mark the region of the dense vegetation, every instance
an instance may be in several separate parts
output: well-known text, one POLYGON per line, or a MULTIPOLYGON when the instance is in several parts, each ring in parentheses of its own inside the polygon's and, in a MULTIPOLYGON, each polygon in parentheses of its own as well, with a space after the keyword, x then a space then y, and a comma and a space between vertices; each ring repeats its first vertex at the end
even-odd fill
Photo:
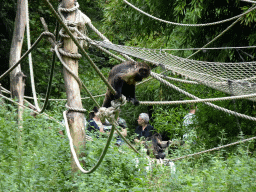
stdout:
MULTIPOLYGON (((16 107, 8 104, 0 106, 0 191, 146 191, 256 191, 255 151, 254 142, 247 143, 175 162, 177 172, 173 173, 168 167, 155 167, 148 173, 144 168, 147 162, 142 158, 136 168, 136 154, 125 145, 118 148, 112 143, 107 155, 99 169, 91 175, 71 174, 69 144, 66 136, 61 136, 58 132, 63 129, 60 125, 42 115, 33 118, 27 109, 24 114, 23 130, 19 131, 17 123, 16 107)), ((170 25, 156 21, 137 12, 121 1, 114 0, 108 1, 99 0, 95 1, 79 1, 80 9, 90 17, 94 25, 114 43, 151 48, 177 48, 202 47, 230 25, 232 21, 223 24, 205 27, 185 27, 170 25)), ((133 4, 159 18, 180 23, 208 23, 229 18, 239 14, 249 8, 251 4, 236 0, 231 1, 161 0, 129 0, 133 4)), ((235 117, 211 108, 203 104, 198 104, 197 119, 198 120, 196 145, 183 146, 177 149, 169 149, 169 159, 225 144, 255 135, 255 122, 235 117)), ((180 139, 185 131, 182 126, 182 120, 187 112, 188 105, 159 106, 150 107, 140 106, 135 108, 130 103, 122 108, 121 117, 126 119, 129 129, 128 139, 132 140, 138 114, 142 112, 148 112, 151 117, 150 123, 162 134, 164 139, 180 139)), ((245 17, 214 43, 210 47, 244 46, 255 45, 256 38, 255 11, 245 17)), ((0 46, 2 66, 0 70, 1 75, 8 67, 8 62, 16 9, 16 1, 1 1, 0 25, 2 30, 0 34, 0 46)), ((45 96, 51 60, 50 44, 44 40, 33 53, 33 60, 35 68, 36 88, 41 97, 45 96)), ((137 87, 136 94, 139 100, 151 101, 158 100, 184 100, 189 98, 176 91, 169 88, 155 80, 151 80, 146 83, 137 87)), ((234 50, 209 50, 195 55, 193 59, 212 61, 234 62, 251 61, 251 56, 255 57, 255 49, 234 50)), ((39 17, 44 17, 52 33, 54 31, 56 22, 51 13, 42 0, 30 1, 30 20, 32 41, 33 43, 43 30, 39 17)), ((84 58, 80 60, 79 75, 94 96, 105 93, 106 87, 84 58)), ((103 137, 87 143, 84 153, 86 154, 84 166, 88 169, 93 166, 99 157, 106 139, 104 135, 103 137)), ((119 62, 93 47, 89 47, 88 53, 106 77, 112 66, 119 62)), ((201 98, 226 96, 226 94, 206 87, 202 85, 190 85, 172 82, 177 86, 201 98)), ((254 102, 247 100, 217 102, 220 106, 252 116, 256 115, 254 102)), ((61 64, 57 62, 51 95, 52 98, 66 98, 61 64)), ((65 101, 51 101, 46 112, 61 122, 65 101)), ((28 65, 25 61, 21 68, 28 77, 26 81, 26 95, 31 95, 31 91, 29 79, 28 65)), ((192 51, 174 51, 174 55, 185 57, 191 55, 192 51)), ((94 104, 91 100, 83 100, 84 107, 89 111, 93 108, 94 104)), ((9 88, 9 81, 6 77, 1 83, 4 87, 9 88)), ((93 39, 99 38, 89 29, 89 36, 93 39)), ((154 68, 156 72, 161 72, 162 68, 154 68)), ((52 1, 56 9, 58 1, 52 1)), ((101 104, 103 97, 96 99, 101 104)), ((24 42, 24 52, 26 49, 26 42, 24 42)), ((81 96, 87 96, 84 91, 81 96)))

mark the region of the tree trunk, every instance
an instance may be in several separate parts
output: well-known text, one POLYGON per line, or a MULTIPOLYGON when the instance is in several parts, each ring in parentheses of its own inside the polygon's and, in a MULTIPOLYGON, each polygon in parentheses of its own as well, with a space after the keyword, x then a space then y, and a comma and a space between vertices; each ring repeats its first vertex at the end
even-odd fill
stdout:
MULTIPOLYGON (((14 29, 13 36, 10 53, 9 67, 13 66, 20 58, 21 54, 23 41, 26 22, 25 17, 25 1, 23 0, 17 0, 17 11, 15 21, 15 25, 14 29)), ((11 94, 12 98, 16 98, 20 104, 23 104, 23 100, 25 87, 25 78, 26 76, 22 73, 20 64, 10 73, 10 86, 11 94)), ((19 106, 18 107, 18 113, 19 125, 22 120, 23 108, 19 106)))
MULTIPOLYGON (((84 115, 83 113, 75 112, 71 112, 73 111, 69 112, 67 117, 70 129, 71 135, 73 139, 73 143, 75 147, 76 152, 79 157, 79 149, 83 146, 85 145, 84 122, 84 115)), ((78 83, 68 71, 64 68, 63 70, 66 90, 67 98, 67 105, 70 107, 83 109, 82 105, 80 92, 80 88, 78 83)), ((78 60, 63 56, 63 59, 70 69, 77 75, 78 75, 78 60)), ((68 39, 64 38, 64 49, 66 52, 73 53, 78 53, 78 49, 71 39, 68 39)), ((63 0, 63 7, 66 8, 70 8, 74 7, 75 0, 63 0)), ((75 21, 76 13, 77 12, 70 12, 72 13, 65 14, 67 20, 71 21, 75 21)), ((78 170, 77 165, 76 167, 75 162, 72 158, 71 163, 73 173, 74 172, 78 170)))

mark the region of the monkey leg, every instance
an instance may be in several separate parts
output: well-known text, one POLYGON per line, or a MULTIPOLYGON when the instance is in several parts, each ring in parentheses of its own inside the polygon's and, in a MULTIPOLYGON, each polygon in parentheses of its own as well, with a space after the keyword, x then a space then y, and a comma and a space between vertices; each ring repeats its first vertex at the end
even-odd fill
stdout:
POLYGON ((122 94, 125 96, 126 96, 127 101, 132 103, 133 104, 137 106, 138 104, 139 106, 139 102, 135 97, 135 85, 132 84, 130 85, 125 82, 123 84, 122 94))
POLYGON ((121 77, 117 76, 119 77, 117 77, 114 79, 114 83, 112 85, 116 92, 115 96, 114 94, 114 99, 119 99, 122 95, 122 91, 124 82, 121 77))
POLYGON ((136 106, 138 106, 140 104, 138 100, 136 98, 132 98, 131 97, 130 102, 136 106))

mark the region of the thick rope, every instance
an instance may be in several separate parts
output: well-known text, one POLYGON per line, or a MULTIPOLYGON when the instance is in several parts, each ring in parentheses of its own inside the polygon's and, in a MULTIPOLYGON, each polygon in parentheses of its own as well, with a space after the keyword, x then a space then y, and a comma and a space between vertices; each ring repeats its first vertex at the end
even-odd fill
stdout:
POLYGON ((65 52, 63 48, 59 48, 59 52, 64 56, 74 59, 78 60, 82 58, 82 55, 77 53, 70 53, 66 51, 65 52))
MULTIPOLYGON (((151 76, 156 79, 168 86, 178 91, 187 96, 197 100, 201 98, 199 98, 179 88, 167 81, 158 76, 159 75, 153 72, 151 72, 151 76)), ((219 110, 236 116, 247 119, 254 121, 256 121, 256 118, 254 117, 252 117, 239 113, 223 108, 208 102, 205 102, 205 104, 219 110)))
MULTIPOLYGON (((29 110, 31 110, 35 113, 39 115, 43 115, 48 118, 54 121, 63 127, 65 126, 60 122, 54 118, 45 113, 41 113, 41 114, 37 111, 28 107, 17 102, 12 99, 9 98, 1 94, 0 93, 0 97, 1 97, 15 104, 16 105, 18 105, 29 110)), ((34 107, 35 109, 35 106, 34 107)))
POLYGON ((200 24, 184 24, 173 22, 168 21, 161 19, 160 19, 149 14, 141 10, 130 3, 128 1, 124 0, 123 0, 126 4, 130 6, 134 9, 145 15, 158 21, 163 22, 169 24, 180 26, 197 27, 209 26, 219 24, 233 20, 247 14, 255 9, 256 9, 256 7, 255 7, 252 9, 250 9, 243 13, 231 18, 220 21, 210 23, 200 24))
POLYGON ((93 42, 89 37, 84 38, 92 45, 93 45, 102 51, 113 57, 118 60, 122 62, 126 61, 126 60, 119 57, 109 51, 93 42))
MULTIPOLYGON (((32 58, 32 54, 30 52, 28 55, 30 73, 30 77, 32 90, 33 97, 35 105, 36 108, 39 113, 41 113, 45 110, 49 100, 53 77, 53 72, 55 64, 55 54, 53 54, 52 66, 51 67, 48 84, 47 89, 45 102, 44 103, 42 109, 40 109, 38 102, 38 97, 37 99, 36 93, 33 68, 32 58)), ((26 27, 27 37, 27 41, 28 51, 31 47, 31 43, 30 36, 29 13, 28 0, 25 0, 26 8, 26 27)), ((51 42, 55 42, 53 38, 51 42)))
MULTIPOLYGON (((205 48, 202 50, 212 50, 227 49, 245 49, 256 48, 256 46, 244 46, 242 47, 219 47, 205 48)), ((185 51, 194 50, 198 50, 202 49, 202 47, 200 48, 188 48, 172 49, 162 49, 160 50, 167 51, 185 51)))
MULTIPOLYGON (((61 2, 58 7, 58 9, 59 13, 63 12, 67 12, 70 13, 76 11, 78 8, 79 10, 79 6, 80 7, 78 2, 75 2, 75 6, 71 8, 63 8, 62 6, 62 2, 61 2)), ((63 17, 63 16, 61 13, 62 17, 63 17)), ((62 19, 65 20, 65 19, 66 18, 62 19)))
MULTIPOLYGON (((3 85, 2 87, 0 83, 1 91, 8 94, 11 94, 11 92, 3 87, 3 85)), ((33 99, 32 96, 31 98, 33 99)))
MULTIPOLYGON (((241 16, 229 26, 217 36, 205 45, 200 49, 194 53, 192 54, 188 57, 186 58, 189 58, 193 56, 198 53, 210 44, 215 41, 226 32, 232 27, 239 21, 240 21, 242 17, 241 16)), ((248 13, 254 10, 255 8, 256 10, 256 6, 253 5, 250 9, 247 10, 248 13)))
MULTIPOLYGON (((50 101, 65 101, 68 99, 47 99, 50 101)), ((105 92, 104 94, 98 95, 93 96, 93 98, 96 98, 105 96, 105 92)), ((81 100, 91 99, 91 97, 84 97, 80 99, 83 99, 81 100)), ((24 98, 29 99, 33 99, 33 97, 24 96, 24 98)), ((44 101, 46 99, 44 98, 38 98, 38 100, 40 100, 44 101)), ((3 92, 7 93, 5 90, 3 92)))
MULTIPOLYGON (((39 112, 40 110, 40 106, 39 108, 38 102, 36 96, 35 84, 34 79, 33 66, 32 59, 32 55, 33 54, 29 53, 28 58, 29 63, 30 75, 32 91, 33 96, 35 105, 38 110, 39 112)), ((29 11, 28 0, 25 0, 26 8, 26 27, 27 39, 27 43, 28 51, 31 47, 30 30, 29 17, 29 11)))
POLYGON ((115 91, 111 85, 109 84, 107 80, 96 65, 95 64, 89 56, 84 50, 75 37, 71 32, 67 26, 62 20, 59 15, 55 10, 49 1, 50 0, 43 0, 47 3, 46 4, 50 9, 55 17, 68 34, 79 49, 84 57, 88 60, 90 65, 94 68, 97 73, 113 94, 115 93, 115 91))
POLYGON ((73 140, 71 136, 66 116, 68 111, 64 111, 63 114, 67 135, 69 139, 69 142, 71 151, 73 158, 74 159, 76 164, 80 171, 86 174, 92 173, 93 172, 98 168, 105 156, 111 141, 112 137, 113 137, 114 129, 111 129, 110 134, 108 138, 107 142, 101 155, 99 159, 93 168, 88 171, 84 170, 80 164, 76 153, 75 148, 74 150, 73 140))
MULTIPOLYGON (((65 101, 68 99, 48 99, 50 101, 65 101)), ((1 91, 8 94, 10 94, 12 93, 3 87, 0 88, 4 89, 1 91)), ((101 97, 105 96, 105 92, 104 94, 93 96, 94 98, 101 97)), ((87 99, 91 99, 91 97, 85 97, 80 99, 84 100, 87 99)), ((29 99, 33 99, 33 97, 25 96, 24 97, 24 98, 29 99)), ((42 100, 43 101, 47 99, 44 98, 38 98, 38 100, 42 100)))
POLYGON ((10 68, 3 74, 0 76, 0 80, 10 73, 10 72, 20 64, 23 64, 21 63, 26 57, 26 55, 27 57, 29 53, 36 47, 43 37, 47 36, 48 37, 52 37, 50 38, 55 39, 55 37, 52 33, 48 32, 45 32, 41 33, 41 34, 35 42, 31 47, 30 49, 26 51, 22 57, 10 68))
MULTIPOLYGON (((56 17, 68 33, 70 37, 71 37, 74 42, 76 42, 76 39, 75 38, 69 30, 61 20, 58 16, 59 15, 55 15, 56 17)), ((55 10, 53 8, 50 3, 46 0, 48 4, 52 10, 54 14, 56 14, 55 10)), ((127 143, 128 145, 132 147, 133 151, 134 149, 136 153, 137 152, 128 141, 129 140, 124 139, 127 143)), ((83 53, 87 53, 81 48, 79 47, 82 47, 77 45, 79 45, 77 42, 76 44, 80 50, 82 50, 83 53)), ((116 130, 119 135, 123 138, 123 137, 119 131, 117 130, 116 130)), ((92 63, 95 65, 93 62, 92 63)), ((80 33, 79 31, 78 33, 80 33)))
POLYGON ((100 106, 94 98, 90 92, 85 85, 78 76, 74 73, 73 72, 66 64, 60 55, 58 50, 58 46, 56 44, 54 51, 55 49, 55 52, 61 63, 65 68, 76 80, 81 88, 84 88, 87 93, 89 96, 93 101, 96 105, 97 107, 101 107, 100 106))
POLYGON ((203 46, 203 47, 192 54, 188 57, 186 58, 190 58, 201 51, 204 50, 205 46, 206 47, 215 41, 220 37, 232 27, 239 21, 242 19, 240 18, 239 18, 229 26, 217 36, 209 42, 203 46))
POLYGON ((157 74, 162 78, 167 79, 173 81, 184 83, 189 84, 199 84, 199 83, 195 81, 191 81, 182 79, 175 78, 160 74, 157 74))
POLYGON ((217 147, 210 149, 199 152, 192 154, 187 155, 180 157, 169 160, 166 161, 175 161, 180 160, 185 158, 194 156, 203 154, 204 153, 205 153, 217 150, 228 147, 239 144, 249 141, 256 139, 256 137, 252 137, 247 139, 237 141, 237 142, 232 143, 218 147, 217 147))
POLYGON ((72 111, 77 112, 84 113, 88 110, 84 109, 76 108, 71 107, 66 104, 65 107, 69 110, 67 111, 72 111))
MULTIPOLYGON (((110 41, 102 34, 93 26, 91 22, 87 24, 89 25, 88 26, 97 34, 105 41, 109 43, 113 43, 110 41)), ((133 61, 135 61, 133 59, 128 56, 124 54, 120 54, 128 60, 133 61)))
MULTIPOLYGON (((69 27, 70 30, 76 32, 79 36, 75 38, 79 40, 85 40, 89 42, 90 44, 95 46, 101 50, 102 51, 117 59, 118 60, 123 62, 126 61, 126 60, 119 57, 115 55, 109 51, 93 42, 90 38, 86 36, 82 33, 75 27, 69 27)), ((63 32, 63 27, 60 31, 60 36, 64 38, 70 38, 70 36, 69 35, 65 35, 63 32)), ((66 51, 62 50, 62 55, 64 55, 69 56, 64 52, 66 51)), ((109 42, 108 40, 107 42, 109 42)))
POLYGON ((256 4, 256 1, 246 0, 240 0, 242 1, 252 3, 256 4))
POLYGON ((247 95, 231 96, 227 97, 213 98, 202 99, 192 100, 173 101, 154 101, 150 102, 146 101, 140 101, 140 104, 145 105, 172 105, 183 104, 200 103, 210 102, 223 101, 231 100, 236 99, 240 99, 251 98, 256 97, 256 94, 249 94, 251 95, 247 95))
POLYGON ((96 164, 95 164, 93 168, 92 168, 88 171, 84 170, 80 164, 76 153, 75 148, 74 150, 73 140, 71 136, 68 123, 67 118, 66 116, 68 111, 64 111, 63 114, 64 119, 66 128, 66 131, 69 139, 70 147, 73 158, 74 159, 76 164, 80 171, 86 174, 88 174, 94 172, 99 166, 103 160, 105 156, 110 145, 110 143, 114 133, 114 130, 117 130, 117 126, 118 126, 116 121, 114 117, 113 119, 113 116, 109 116, 110 123, 111 123, 113 127, 110 132, 107 142, 103 150, 99 159, 96 164))

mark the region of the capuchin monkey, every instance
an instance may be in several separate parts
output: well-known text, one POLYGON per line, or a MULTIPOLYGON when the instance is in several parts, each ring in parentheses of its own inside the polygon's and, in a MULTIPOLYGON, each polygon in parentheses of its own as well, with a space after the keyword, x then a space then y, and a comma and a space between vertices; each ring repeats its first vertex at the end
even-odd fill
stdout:
POLYGON ((109 74, 108 81, 115 90, 117 94, 112 94, 110 90, 108 89, 106 93, 104 102, 103 103, 103 107, 107 107, 105 108, 111 107, 111 101, 117 99, 118 99, 123 95, 125 96, 127 101, 131 101, 135 106, 139 105, 139 101, 135 98, 135 88, 136 82, 140 82, 143 78, 147 78, 150 74, 151 69, 150 68, 146 63, 129 61, 127 61, 113 67, 109 74))

